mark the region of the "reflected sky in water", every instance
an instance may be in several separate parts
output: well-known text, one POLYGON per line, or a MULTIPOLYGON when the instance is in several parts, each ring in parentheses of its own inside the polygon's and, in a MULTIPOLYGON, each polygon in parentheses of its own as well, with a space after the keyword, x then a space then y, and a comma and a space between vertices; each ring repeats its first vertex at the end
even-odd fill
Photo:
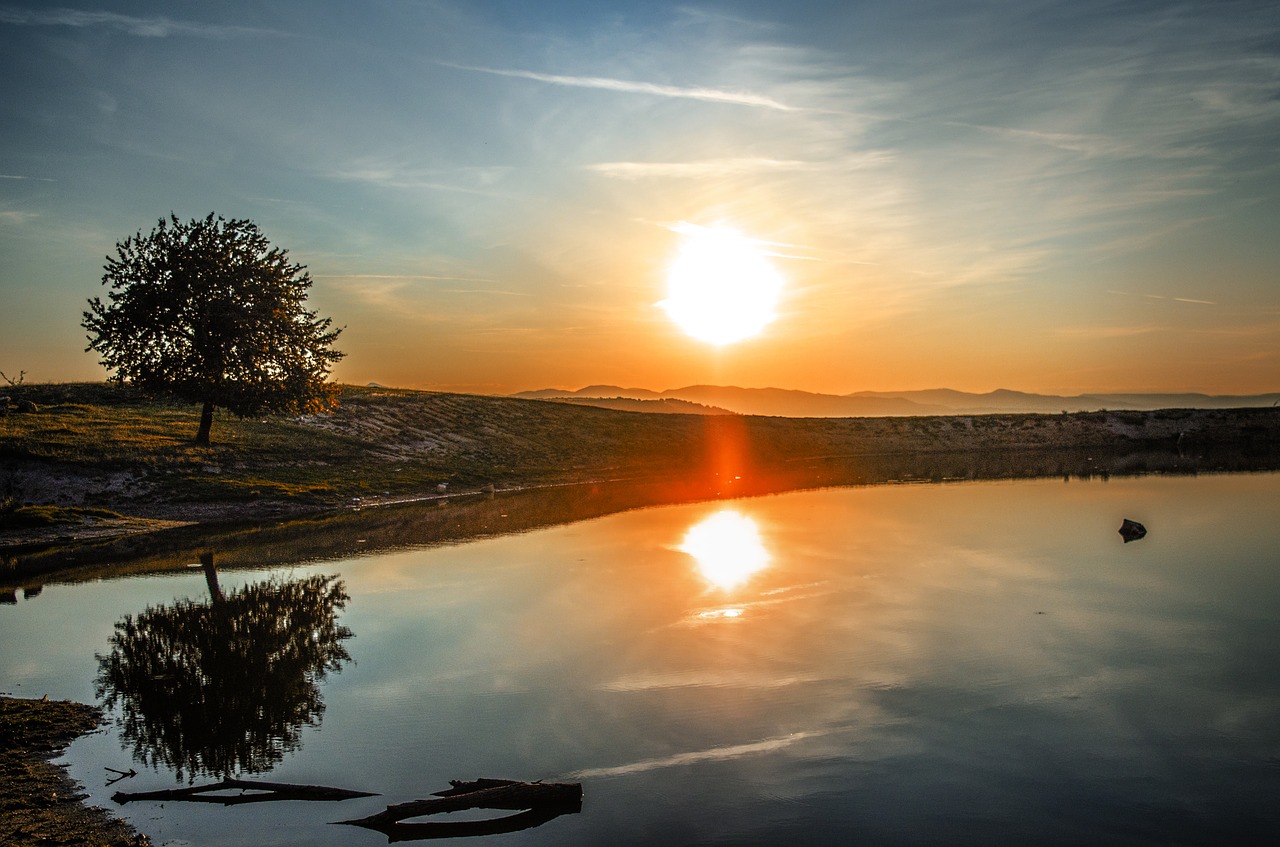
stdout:
MULTIPOLYGON (((223 574, 226 591, 268 576, 339 575, 351 598, 340 618, 351 662, 320 685, 327 710, 268 778, 383 792, 383 797, 341 804, 268 804, 236 810, 131 805, 123 810, 159 842, 181 838, 196 844, 379 844, 381 836, 326 826, 478 776, 584 781, 584 813, 502 838, 504 844, 848 844, 1233 844, 1280 827, 1274 801, 1280 782, 1280 474, 846 488, 642 510, 560 527, 431 550, 409 550, 268 572, 223 574), (1126 516, 1148 526, 1147 538, 1125 545, 1117 531, 1126 516)), ((95 661, 122 616, 205 592, 204 576, 192 573, 47 589, 35 599, 0 609, 0 690, 91 699, 95 661)), ((102 768, 132 764, 115 733, 77 741, 69 758, 96 799, 105 798, 102 768)), ((146 770, 129 790, 173 786, 173 774, 146 770)))

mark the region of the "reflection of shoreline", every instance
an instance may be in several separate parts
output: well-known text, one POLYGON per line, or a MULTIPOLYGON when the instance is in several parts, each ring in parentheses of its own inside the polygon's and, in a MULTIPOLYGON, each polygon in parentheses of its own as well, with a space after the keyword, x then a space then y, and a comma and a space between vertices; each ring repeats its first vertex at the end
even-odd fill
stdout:
POLYGON ((152 535, 45 550, 11 558, 0 580, 0 603, 16 603, 18 590, 33 598, 44 584, 75 582, 138 573, 186 570, 196 560, 191 550, 218 549, 220 570, 254 569, 285 564, 350 558, 390 549, 445 545, 560 525, 650 506, 718 500, 827 487, 888 484, 1048 478, 1085 479, 1147 475, 1189 475, 1280 470, 1280 444, 1268 450, 1202 449, 1192 454, 1153 450, 1132 452, 1033 450, 837 456, 756 464, 737 473, 702 473, 680 478, 629 480, 544 487, 321 514, 267 526, 184 527, 152 535))

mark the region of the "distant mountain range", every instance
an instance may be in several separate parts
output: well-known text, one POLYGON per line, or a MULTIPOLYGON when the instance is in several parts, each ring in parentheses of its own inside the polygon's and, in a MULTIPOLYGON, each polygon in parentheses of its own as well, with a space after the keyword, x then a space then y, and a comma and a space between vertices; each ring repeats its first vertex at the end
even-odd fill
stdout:
MULTIPOLYGON (((739 413, 729 410, 671 397, 646 398, 642 399, 618 396, 604 398, 596 397, 563 396, 565 397, 537 398, 532 399, 553 399, 559 402, 628 411, 639 411, 649 413, 674 414, 732 415, 739 413)), ((528 392, 515 397, 526 397, 537 392, 528 392)))
POLYGON ((1195 393, 1105 393, 1068 396, 1045 395, 1001 389, 987 393, 972 393, 946 389, 888 392, 863 391, 841 396, 785 389, 698 385, 659 392, 608 385, 593 385, 574 391, 553 389, 519 392, 511 397, 555 400, 633 410, 713 414, 730 413, 787 417, 867 417, 1022 413, 1050 413, 1107 410, 1148 410, 1172 408, 1216 409, 1273 406, 1280 403, 1280 393, 1253 395, 1211 395, 1195 393))

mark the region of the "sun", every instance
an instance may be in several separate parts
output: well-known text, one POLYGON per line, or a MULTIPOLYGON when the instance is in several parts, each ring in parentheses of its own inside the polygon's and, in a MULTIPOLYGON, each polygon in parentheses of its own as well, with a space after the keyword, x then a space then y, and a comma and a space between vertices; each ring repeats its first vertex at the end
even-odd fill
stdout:
POLYGON ((666 299, 659 304, 688 336, 719 346, 730 344, 758 335, 776 318, 776 309, 783 287, 783 278, 770 262, 760 243, 734 229, 720 226, 704 227, 683 223, 674 228, 684 238, 668 270, 666 299))

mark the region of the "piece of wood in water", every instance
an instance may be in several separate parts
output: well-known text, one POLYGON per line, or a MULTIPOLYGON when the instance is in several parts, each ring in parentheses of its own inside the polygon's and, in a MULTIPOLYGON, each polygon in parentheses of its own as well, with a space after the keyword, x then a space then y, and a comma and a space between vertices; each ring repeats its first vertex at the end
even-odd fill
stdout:
POLYGON ((172 800, 230 805, 286 800, 321 801, 338 801, 361 797, 378 796, 373 792, 364 792, 328 786, 290 784, 225 778, 220 782, 202 786, 142 792, 118 792, 112 796, 112 800, 120 804, 141 800, 172 800), (209 793, 236 789, 249 793, 226 795, 209 793))
POLYGON ((581 808, 582 788, 580 783, 532 783, 503 780, 478 780, 473 783, 454 782, 452 788, 432 798, 391 805, 384 811, 361 819, 339 822, 374 829, 415 817, 473 809, 520 810, 551 809, 574 810, 581 808), (466 790, 473 785, 487 786, 472 790, 466 790))
POLYGON ((360 824, 365 828, 382 833, 388 838, 388 843, 422 840, 471 837, 512 833, 537 827, 565 814, 575 814, 581 811, 579 807, 548 807, 526 810, 492 819, 463 821, 396 822, 375 826, 360 824))

